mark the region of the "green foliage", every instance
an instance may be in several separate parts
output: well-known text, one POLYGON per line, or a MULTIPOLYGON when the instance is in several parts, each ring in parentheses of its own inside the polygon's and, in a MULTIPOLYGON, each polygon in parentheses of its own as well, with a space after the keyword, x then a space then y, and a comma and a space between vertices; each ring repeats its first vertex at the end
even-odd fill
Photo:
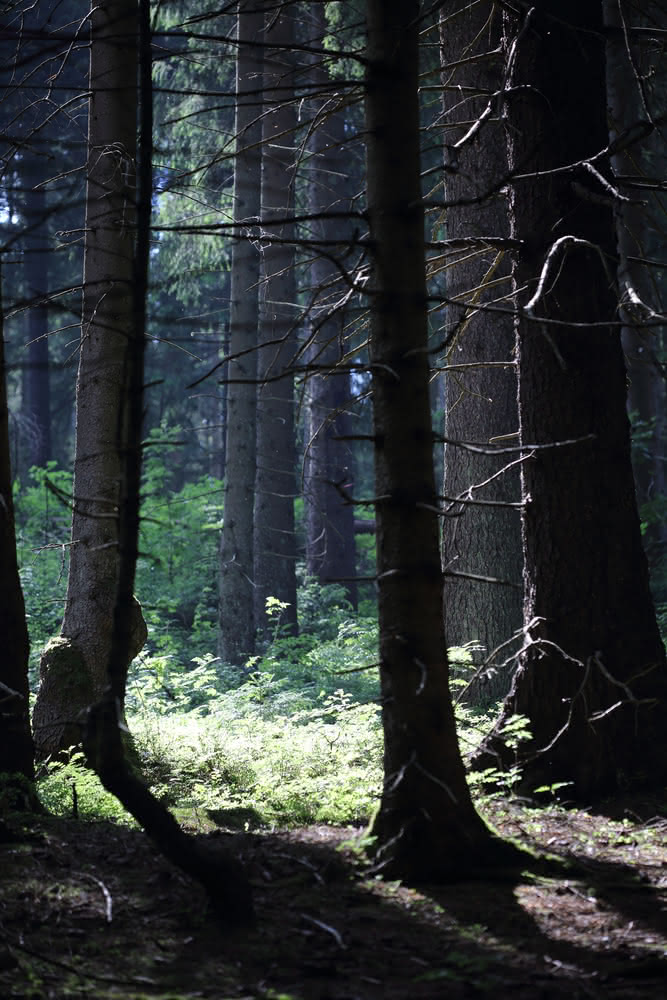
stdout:
POLYGON ((84 753, 79 749, 71 746, 67 761, 62 762, 52 761, 47 763, 45 773, 38 781, 37 787, 39 798, 47 810, 58 816, 78 818, 84 820, 106 820, 129 825, 134 822, 118 801, 115 796, 105 790, 95 773, 86 767, 84 753))
POLYGON ((31 681, 35 681, 39 655, 42 647, 59 629, 64 607, 69 559, 68 548, 71 520, 71 508, 69 504, 72 483, 70 474, 57 468, 55 462, 50 462, 45 469, 31 468, 26 486, 17 481, 14 485, 14 495, 16 519, 17 553, 31 642, 31 681))

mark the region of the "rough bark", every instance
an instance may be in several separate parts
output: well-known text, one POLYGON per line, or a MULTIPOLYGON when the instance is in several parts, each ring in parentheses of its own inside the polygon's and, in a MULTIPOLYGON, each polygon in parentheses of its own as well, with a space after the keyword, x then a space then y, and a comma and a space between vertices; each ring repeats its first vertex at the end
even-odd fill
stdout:
POLYGON ((443 590, 429 397, 429 370, 422 197, 420 187, 418 84, 418 0, 368 0, 367 139, 368 207, 373 261, 370 344, 374 425, 381 691, 385 740, 383 793, 370 833, 376 837, 376 865, 386 876, 414 880, 449 880, 489 861, 499 847, 472 806, 458 745, 448 681, 448 669, 442 611, 443 590))
POLYGON ((121 403, 124 415, 122 436, 120 501, 118 515, 118 569, 112 632, 106 670, 108 685, 103 695, 88 711, 84 742, 88 763, 95 769, 105 788, 114 794, 141 825, 157 846, 171 861, 203 885, 214 914, 228 926, 235 927, 253 922, 252 893, 241 866, 224 848, 212 849, 184 832, 164 804, 157 800, 130 767, 123 747, 121 707, 124 699, 127 668, 133 642, 131 619, 139 534, 144 395, 144 362, 146 338, 146 305, 149 265, 149 241, 152 195, 152 102, 150 0, 139 0, 136 27, 138 33, 137 46, 140 55, 141 135, 138 179, 136 255, 133 264, 133 285, 131 325, 127 329, 127 375, 121 403))
POLYGON ((517 673, 500 722, 515 711, 527 715, 534 738, 519 749, 525 789, 558 781, 572 782, 567 794, 583 800, 645 784, 662 783, 667 769, 667 737, 663 719, 667 701, 667 669, 650 593, 636 507, 625 402, 625 369, 616 318, 618 299, 613 274, 615 252, 612 209, 593 173, 579 165, 608 145, 602 6, 542 0, 511 29, 518 41, 510 109, 513 179, 513 233, 523 243, 517 264, 520 437, 529 459, 523 464, 526 640, 517 673), (548 447, 572 439, 578 444, 548 447))
POLYGON ((257 246, 257 223, 260 216, 263 49, 255 43, 263 37, 264 12, 251 2, 241 6, 238 12, 234 182, 234 220, 237 226, 232 251, 230 305, 230 324, 227 411, 227 456, 219 575, 220 617, 219 650, 223 662, 242 666, 255 650, 253 542, 253 508, 256 466, 256 369, 257 365, 259 253, 257 246))
MULTIPOLYGON (((348 174, 344 119, 339 96, 331 92, 328 72, 319 57, 311 70, 311 83, 316 90, 312 105, 313 120, 307 171, 309 213, 313 217, 308 227, 308 238, 314 241, 310 278, 309 313, 310 321, 308 359, 313 371, 307 382, 306 449, 304 464, 304 488, 307 574, 323 584, 343 581, 350 601, 356 607, 354 508, 344 500, 340 487, 351 489, 353 477, 353 456, 346 435, 350 434, 348 409, 350 398, 349 374, 335 370, 344 353, 344 332, 346 313, 339 303, 345 292, 336 261, 349 245, 353 235, 348 221, 340 217, 349 201, 346 189, 348 174)), ((318 5, 310 13, 312 45, 322 48, 326 25, 324 8, 318 5)))
POLYGON ((294 522, 294 503, 296 492, 293 365, 296 347, 296 294, 294 270, 294 222, 290 221, 294 208, 296 106, 291 91, 294 70, 291 51, 295 26, 295 5, 287 4, 267 15, 266 45, 264 63, 264 100, 261 210, 261 223, 263 244, 260 292, 260 319, 258 365, 257 430, 257 460, 254 514, 254 584, 256 626, 259 634, 267 636, 269 623, 265 611, 266 599, 273 596, 287 605, 280 623, 287 632, 297 632, 296 581, 296 540, 294 522))
MULTIPOLYGON (((506 188, 507 161, 501 97, 503 62, 500 48, 502 23, 500 6, 489 0, 461 8, 453 18, 448 4, 440 14, 445 155, 444 196, 449 205, 444 218, 447 239, 510 236, 506 188), (471 134, 471 125, 478 120, 482 125, 471 134)), ((484 303, 496 303, 510 292, 511 271, 508 250, 496 246, 466 246, 452 260, 446 274, 448 337, 445 365, 455 366, 445 374, 445 435, 449 441, 472 441, 484 444, 518 432, 517 390, 512 316, 484 310, 484 303)), ((473 661, 478 668, 498 648, 498 653, 466 691, 466 700, 488 702, 508 693, 511 669, 507 662, 519 643, 505 644, 522 625, 522 563, 520 509, 460 503, 449 506, 443 529, 446 630, 450 647, 474 642, 473 661), (466 573, 508 582, 500 584, 465 578, 466 573)), ((445 446, 444 493, 446 498, 519 503, 520 487, 518 468, 506 454, 486 455, 461 449, 450 443, 445 446)))
MULTIPOLYGON (((135 177, 137 110, 136 0, 116 0, 105 5, 92 7, 91 20, 90 86, 83 307, 78 378, 72 538, 66 605, 61 633, 83 658, 94 697, 99 698, 107 684, 106 667, 109 655, 118 566, 118 528, 124 412, 122 405, 127 376, 128 332, 132 326, 133 306, 132 292, 136 202, 135 177)), ((57 685, 46 682, 40 687, 34 713, 35 745, 39 758, 67 749, 66 729, 87 704, 69 701, 57 685)), ((147 632, 137 603, 132 610, 135 645, 140 650, 147 632)), ((45 658, 42 671, 48 677, 49 665, 45 658)))
POLYGON ((17 563, 10 455, 2 312, 1 277, 0 273, 0 568, 0 631, 4 646, 0 672, 0 774, 34 779, 33 744, 30 726, 28 675, 29 643, 24 604, 17 563))

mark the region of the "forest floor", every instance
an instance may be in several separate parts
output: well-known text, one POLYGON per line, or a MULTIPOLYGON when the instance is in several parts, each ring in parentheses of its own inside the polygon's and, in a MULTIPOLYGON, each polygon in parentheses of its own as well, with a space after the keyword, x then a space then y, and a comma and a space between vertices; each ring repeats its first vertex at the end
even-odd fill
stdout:
POLYGON ((321 826, 279 832, 211 830, 201 835, 229 846, 245 863, 255 891, 256 929, 229 934, 206 916, 204 892, 164 860, 140 831, 107 823, 87 823, 42 817, 0 845, 0 996, 13 1000, 60 1000, 64 998, 112 998, 177 1000, 199 997, 221 1000, 413 1000, 483 996, 523 998, 569 997, 656 998, 667 995, 667 820, 656 802, 629 802, 614 815, 554 807, 538 809, 500 799, 488 806, 487 816, 501 834, 571 863, 542 874, 527 871, 516 877, 414 889, 368 876, 356 840, 359 830, 321 826))

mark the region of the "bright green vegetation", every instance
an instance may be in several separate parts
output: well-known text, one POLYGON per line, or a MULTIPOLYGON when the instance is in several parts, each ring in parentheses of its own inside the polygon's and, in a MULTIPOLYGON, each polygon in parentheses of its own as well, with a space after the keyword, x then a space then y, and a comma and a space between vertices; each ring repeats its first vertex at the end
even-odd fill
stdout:
MULTIPOLYGON (((146 777, 154 791, 188 821, 219 825, 278 826, 311 823, 364 823, 379 792, 382 776, 382 746, 377 677, 377 623, 369 606, 353 613, 341 586, 325 586, 303 579, 298 598, 300 633, 298 639, 281 635, 282 603, 270 598, 266 605, 273 639, 265 650, 241 668, 222 663, 215 655, 217 622, 216 579, 222 493, 220 482, 208 476, 179 487, 165 465, 160 442, 178 435, 161 431, 152 436, 156 446, 147 449, 137 592, 150 630, 147 645, 130 670, 127 702, 128 718, 146 777)), ((59 630, 66 585, 70 482, 67 475, 53 466, 31 472, 30 483, 16 487, 19 556, 32 642, 31 679, 36 688, 40 649, 59 630)), ((67 765, 50 765, 40 782, 40 793, 46 805, 57 814, 128 821, 122 809, 83 766, 81 753, 74 749, 67 765)), ((489 720, 464 707, 458 710, 464 751, 480 739, 479 725, 489 720)), ((454 690, 470 670, 470 653, 456 650, 454 690)))

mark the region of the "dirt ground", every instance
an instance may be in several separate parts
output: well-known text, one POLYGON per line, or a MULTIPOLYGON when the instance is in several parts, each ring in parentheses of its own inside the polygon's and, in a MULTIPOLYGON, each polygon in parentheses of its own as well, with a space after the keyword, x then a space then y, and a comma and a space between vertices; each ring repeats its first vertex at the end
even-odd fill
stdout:
POLYGON ((231 832, 219 829, 201 835, 230 846, 247 867, 254 888, 257 928, 229 934, 207 917, 204 892, 164 860, 140 831, 118 826, 41 818, 11 835, 5 828, 0 849, 0 997, 15 1000, 58 1000, 68 998, 303 1000, 361 1000, 477 997, 659 998, 667 995, 667 821, 656 802, 626 804, 612 821, 606 814, 556 808, 530 809, 500 800, 489 807, 488 817, 500 833, 574 864, 523 872, 520 876, 415 889, 369 877, 356 842, 358 830, 319 826, 283 832, 231 832))

